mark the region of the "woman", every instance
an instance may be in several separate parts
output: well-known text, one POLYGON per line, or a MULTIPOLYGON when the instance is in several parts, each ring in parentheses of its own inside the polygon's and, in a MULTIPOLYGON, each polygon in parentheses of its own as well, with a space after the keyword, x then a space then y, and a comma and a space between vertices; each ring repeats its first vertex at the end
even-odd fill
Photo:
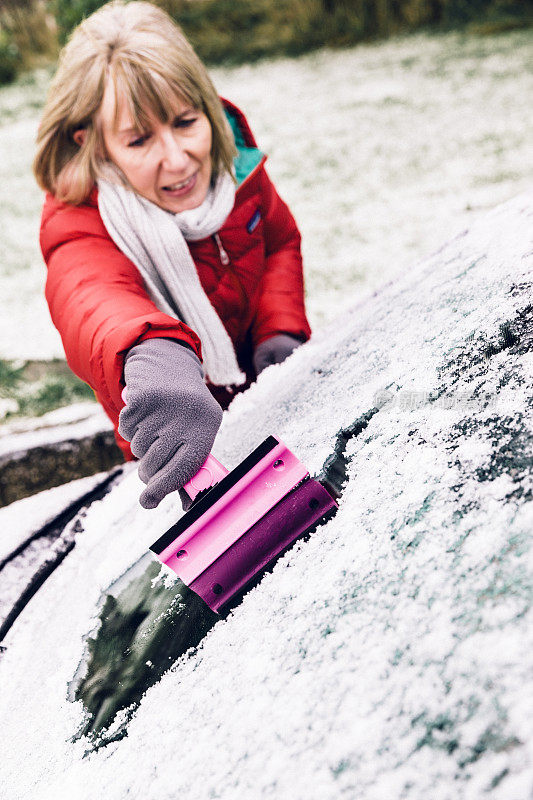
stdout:
POLYGON ((168 492, 181 488, 204 463, 234 391, 245 388, 266 365, 281 362, 311 334, 304 308, 300 236, 293 218, 265 173, 263 157, 241 112, 229 102, 220 100, 205 69, 175 23, 161 10, 145 2, 112 2, 97 11, 77 28, 64 50, 43 113, 34 168, 39 185, 47 191, 41 226, 40 244, 48 269, 46 295, 53 321, 61 335, 69 365, 94 391, 113 423, 126 458, 139 457, 139 475, 147 485, 139 500, 145 508, 155 507, 168 492))

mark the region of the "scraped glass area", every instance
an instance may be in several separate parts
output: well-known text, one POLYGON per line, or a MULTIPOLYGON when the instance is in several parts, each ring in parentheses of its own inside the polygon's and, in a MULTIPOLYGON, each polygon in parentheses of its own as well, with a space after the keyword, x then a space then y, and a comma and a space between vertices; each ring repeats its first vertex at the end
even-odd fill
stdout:
POLYGON ((167 586, 163 580, 158 580, 161 570, 160 564, 149 553, 134 565, 110 587, 103 597, 99 616, 100 626, 94 636, 87 639, 86 654, 69 687, 70 700, 82 700, 88 717, 75 737, 88 736, 96 748, 126 735, 126 726, 146 690, 158 681, 177 659, 190 648, 195 647, 220 617, 209 609, 204 602, 177 578, 174 584, 167 586), (118 712, 128 709, 119 719, 119 723, 110 728, 118 712))

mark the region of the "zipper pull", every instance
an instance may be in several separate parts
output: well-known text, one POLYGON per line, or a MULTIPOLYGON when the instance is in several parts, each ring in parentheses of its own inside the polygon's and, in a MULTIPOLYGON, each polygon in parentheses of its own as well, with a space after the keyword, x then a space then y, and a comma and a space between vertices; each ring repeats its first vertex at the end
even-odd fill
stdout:
POLYGON ((219 253, 220 258, 222 265, 226 266, 230 264, 230 259, 222 244, 222 242, 218 233, 215 233, 214 236, 215 241, 218 247, 219 253))

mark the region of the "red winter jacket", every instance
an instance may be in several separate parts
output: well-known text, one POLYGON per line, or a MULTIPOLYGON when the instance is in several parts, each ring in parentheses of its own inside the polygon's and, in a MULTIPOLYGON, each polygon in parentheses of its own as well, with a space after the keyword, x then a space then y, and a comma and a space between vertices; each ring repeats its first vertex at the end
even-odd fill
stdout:
MULTIPOLYGON (((144 339, 160 337, 175 339, 191 346, 201 359, 201 345, 197 336, 187 325, 158 310, 146 292, 142 278, 133 263, 119 250, 105 229, 97 207, 97 192, 95 188, 87 202, 78 206, 63 203, 47 194, 41 221, 40 244, 48 269, 46 296, 53 322, 60 333, 69 365, 78 376, 90 385, 115 426, 117 440, 127 458, 131 458, 129 444, 118 435, 117 428, 122 399, 124 356, 130 348, 144 339)), ((311 335, 304 304, 300 235, 289 209, 279 196, 264 169, 265 156, 259 151, 245 118, 236 107, 224 100, 227 117, 233 130, 239 154, 235 161, 238 186, 233 210, 216 237, 188 243, 203 287, 232 339, 240 365, 252 381, 251 353, 257 344, 279 333, 288 333, 305 340, 311 335)), ((225 407, 231 397, 218 387, 209 387, 225 407)))

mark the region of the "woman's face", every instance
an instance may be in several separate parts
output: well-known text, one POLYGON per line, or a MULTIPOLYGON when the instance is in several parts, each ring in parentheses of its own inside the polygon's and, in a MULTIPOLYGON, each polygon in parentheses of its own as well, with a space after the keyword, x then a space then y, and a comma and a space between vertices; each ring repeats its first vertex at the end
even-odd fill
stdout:
POLYGON ((205 199, 209 188, 212 172, 211 154, 212 136, 211 125, 206 115, 190 106, 184 101, 177 101, 175 118, 170 123, 163 123, 150 115, 148 130, 140 131, 136 129, 126 103, 119 98, 118 105, 118 124, 115 124, 115 95, 113 85, 110 81, 105 91, 100 113, 103 138, 108 157, 122 172, 135 192, 167 211, 177 213, 198 207, 205 199))

